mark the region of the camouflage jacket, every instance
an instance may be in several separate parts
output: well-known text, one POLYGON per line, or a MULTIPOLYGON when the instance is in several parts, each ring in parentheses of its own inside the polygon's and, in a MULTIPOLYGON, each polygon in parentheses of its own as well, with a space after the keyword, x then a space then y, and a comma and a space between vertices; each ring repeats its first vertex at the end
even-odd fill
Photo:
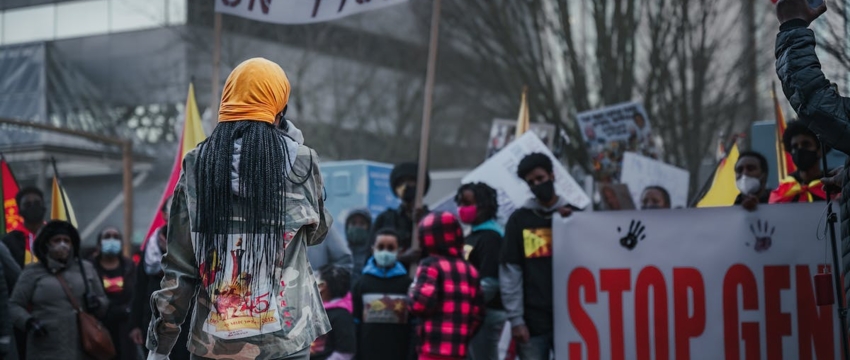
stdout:
MULTIPOLYGON (((168 354, 177 340, 181 326, 186 319, 193 301, 195 305, 190 324, 189 351, 196 356, 218 359, 278 359, 308 348, 315 339, 329 331, 330 327, 307 256, 307 247, 321 243, 327 232, 332 220, 322 204, 323 185, 316 153, 308 147, 299 146, 291 173, 308 174, 312 168, 312 178, 301 185, 286 182, 287 209, 284 238, 288 240, 286 245, 283 266, 275 266, 273 288, 260 297, 239 291, 238 287, 228 288, 237 294, 227 297, 217 290, 213 291, 201 278, 194 250, 194 226, 197 222, 197 197, 195 173, 195 163, 198 157, 197 147, 186 155, 180 180, 174 192, 168 228, 168 250, 162 260, 164 275, 160 289, 151 296, 153 315, 148 333, 147 348, 159 354, 168 354), (222 298, 239 304, 228 303, 222 312, 222 298)), ((231 228, 237 228, 239 218, 233 218, 231 228)), ((233 270, 222 262, 225 272, 233 270)))

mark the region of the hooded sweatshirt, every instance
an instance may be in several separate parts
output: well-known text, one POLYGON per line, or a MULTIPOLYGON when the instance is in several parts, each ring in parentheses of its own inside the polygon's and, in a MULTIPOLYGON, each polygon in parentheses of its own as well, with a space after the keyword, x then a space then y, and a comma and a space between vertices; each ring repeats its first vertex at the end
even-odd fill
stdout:
POLYGON ((557 209, 569 205, 563 197, 559 197, 555 205, 546 209, 534 199, 529 200, 524 206, 513 213, 506 224, 502 250, 499 277, 502 300, 512 327, 526 324, 532 337, 553 332, 552 285, 552 216, 556 213, 557 209))
POLYGON ((371 236, 370 228, 361 231, 362 235, 355 237, 350 236, 349 231, 349 224, 354 216, 359 216, 363 217, 371 222, 372 217, 368 209, 361 208, 352 210, 348 215, 345 222, 346 234, 346 238, 348 246, 352 255, 353 264, 352 279, 352 285, 356 284, 360 277, 364 267, 371 254, 370 240, 371 236))
POLYGON ((435 212, 425 216, 419 226, 423 247, 429 256, 420 261, 414 283, 409 292, 412 315, 421 317, 422 324, 419 330, 420 341, 419 354, 451 358, 465 358, 468 354, 468 345, 483 320, 484 303, 483 294, 480 289, 478 271, 461 257, 464 243, 462 229, 457 219, 450 212, 435 212))
POLYGON ((387 268, 378 267, 374 258, 370 258, 363 270, 363 274, 353 290, 354 312, 355 321, 359 324, 358 358, 365 360, 391 360, 402 359, 409 353, 410 335, 410 326, 408 312, 408 298, 407 293, 412 281, 409 277, 406 269, 400 262, 396 262, 393 267, 387 268))

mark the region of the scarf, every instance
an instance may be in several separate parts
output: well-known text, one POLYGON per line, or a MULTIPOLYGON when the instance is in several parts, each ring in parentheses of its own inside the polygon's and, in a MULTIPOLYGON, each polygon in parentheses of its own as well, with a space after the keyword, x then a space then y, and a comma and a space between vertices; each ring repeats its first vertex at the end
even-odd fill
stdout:
POLYGON ((12 231, 17 231, 22 233, 24 237, 25 241, 25 246, 24 265, 35 262, 38 262, 38 259, 34 256, 33 249, 35 238, 35 234, 25 227, 23 223, 19 223, 12 231))
POLYGON ((278 114, 282 112, 288 101, 291 89, 287 76, 278 64, 263 58, 253 58, 243 62, 234 69, 228 77, 224 86, 219 113, 219 122, 249 120, 265 122, 271 124, 276 120, 278 114))
POLYGON ((327 302, 323 302, 324 308, 327 310, 335 308, 340 308, 345 310, 349 312, 349 313, 353 313, 353 301, 351 292, 348 292, 344 297, 340 298, 333 299, 327 302))
POLYGON ((802 203, 813 202, 815 197, 822 199, 826 199, 826 194, 821 180, 815 180, 807 184, 802 184, 792 177, 786 177, 780 184, 770 195, 769 203, 785 203, 800 202, 802 203))

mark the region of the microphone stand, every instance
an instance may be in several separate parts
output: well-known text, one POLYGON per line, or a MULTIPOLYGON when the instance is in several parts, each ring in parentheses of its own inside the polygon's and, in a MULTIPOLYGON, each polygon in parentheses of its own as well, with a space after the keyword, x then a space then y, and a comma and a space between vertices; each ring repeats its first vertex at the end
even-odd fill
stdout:
MULTIPOLYGON (((836 303, 838 307, 838 316, 840 323, 843 359, 850 360, 850 345, 848 341, 847 316, 848 310, 845 306, 844 301, 844 291, 841 278, 841 265, 838 253, 838 240, 836 236, 835 224, 838 220, 837 214, 832 210, 832 195, 828 187, 824 186, 827 204, 827 227, 831 243, 833 263, 832 270, 835 286, 836 303)), ((820 139, 822 154, 822 168, 825 175, 827 170, 827 161, 826 156, 827 150, 824 141, 820 139)))

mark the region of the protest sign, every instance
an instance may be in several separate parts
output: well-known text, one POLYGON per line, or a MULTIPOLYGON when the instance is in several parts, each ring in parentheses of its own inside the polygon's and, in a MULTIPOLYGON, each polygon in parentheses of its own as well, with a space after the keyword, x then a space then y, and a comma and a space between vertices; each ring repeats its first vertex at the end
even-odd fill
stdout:
MULTIPOLYGON (((487 158, 491 157, 510 143, 515 139, 517 120, 496 119, 493 122, 488 143, 487 154, 487 158)), ((529 131, 535 133, 548 148, 552 149, 556 133, 556 129, 554 125, 541 123, 531 123, 529 131)))
POLYGON ((604 210, 634 210, 636 202, 633 199, 628 186, 625 184, 608 184, 598 183, 597 186, 600 197, 600 201, 604 210))
POLYGON ((841 353, 836 306, 817 306, 813 277, 826 262, 828 241, 817 239, 825 205, 821 203, 762 206, 754 213, 738 207, 699 209, 576 213, 570 217, 553 219, 553 262, 555 351, 557 360, 600 359, 835 359, 841 353))
POLYGON ((517 176, 517 167, 522 158, 529 154, 537 152, 545 154, 552 158, 556 192, 574 206, 580 208, 584 208, 590 204, 590 199, 558 160, 554 158, 551 152, 533 132, 528 132, 514 141, 463 178, 461 183, 482 182, 494 188, 498 192, 499 210, 499 219, 503 224, 513 211, 534 197, 526 183, 517 176))
POLYGON ((576 118, 590 158, 592 168, 596 179, 603 182, 610 182, 619 178, 620 170, 623 154, 627 151, 634 151, 646 156, 657 158, 659 154, 654 141, 654 137, 649 120, 643 107, 640 103, 630 102, 576 114, 576 118))
POLYGON ((363 12, 374 10, 393 5, 406 2, 409 0, 373 0, 369 1, 339 0, 216 0, 215 11, 259 21, 282 24, 301 24, 328 21, 363 12))
POLYGON ((673 166, 632 152, 625 152, 623 159, 620 182, 628 185, 634 204, 640 204, 640 198, 644 189, 650 186, 660 186, 669 192, 672 208, 687 207, 690 176, 688 171, 673 166))

